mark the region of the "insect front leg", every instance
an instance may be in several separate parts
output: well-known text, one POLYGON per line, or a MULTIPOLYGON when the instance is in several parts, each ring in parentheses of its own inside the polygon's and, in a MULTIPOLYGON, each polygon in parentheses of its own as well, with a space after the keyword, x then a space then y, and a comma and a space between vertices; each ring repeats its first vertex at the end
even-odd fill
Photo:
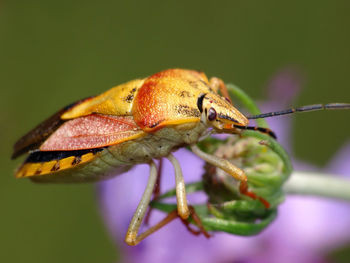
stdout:
POLYGON ((270 207, 270 204, 264 199, 256 195, 255 193, 248 191, 248 180, 246 175, 243 170, 242 170, 231 163, 227 160, 218 157, 213 155, 208 154, 200 150, 196 145, 192 145, 191 148, 192 152, 210 164, 221 169, 232 176, 236 179, 240 181, 240 188, 239 186, 240 193, 250 197, 254 199, 256 199, 260 200, 265 207, 268 208, 270 207))

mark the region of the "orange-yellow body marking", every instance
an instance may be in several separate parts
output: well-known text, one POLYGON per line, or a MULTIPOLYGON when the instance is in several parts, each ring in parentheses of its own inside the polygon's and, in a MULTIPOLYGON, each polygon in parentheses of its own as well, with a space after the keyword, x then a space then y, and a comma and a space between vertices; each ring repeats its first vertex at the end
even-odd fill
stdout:
POLYGON ((108 115, 125 116, 131 115, 131 110, 133 103, 133 99, 137 94, 138 90, 145 80, 141 79, 137 79, 117 86, 105 92, 100 95, 93 98, 89 99, 82 103, 72 108, 66 112, 60 117, 63 119, 71 119, 91 114, 96 113, 108 115))
POLYGON ((71 156, 58 160, 36 163, 25 163, 17 170, 16 175, 17 178, 44 175, 54 173, 81 165, 90 162, 98 156, 91 153, 88 153, 81 156, 71 156), (74 162, 76 158, 80 158, 78 162, 74 162))

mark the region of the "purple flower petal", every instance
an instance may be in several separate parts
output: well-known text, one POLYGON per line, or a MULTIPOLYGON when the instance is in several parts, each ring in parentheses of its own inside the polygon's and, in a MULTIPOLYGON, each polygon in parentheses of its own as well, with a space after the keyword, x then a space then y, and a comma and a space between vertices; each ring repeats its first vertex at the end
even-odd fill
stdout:
POLYGON ((295 69, 290 68, 286 68, 277 73, 276 76, 271 79, 268 85, 268 101, 273 102, 279 103, 282 105, 287 105, 291 103, 298 95, 300 93, 301 87, 303 80, 300 73, 295 69))
POLYGON ((350 141, 348 141, 335 155, 331 161, 329 163, 326 169, 328 171, 331 173, 339 174, 340 175, 350 177, 350 141))

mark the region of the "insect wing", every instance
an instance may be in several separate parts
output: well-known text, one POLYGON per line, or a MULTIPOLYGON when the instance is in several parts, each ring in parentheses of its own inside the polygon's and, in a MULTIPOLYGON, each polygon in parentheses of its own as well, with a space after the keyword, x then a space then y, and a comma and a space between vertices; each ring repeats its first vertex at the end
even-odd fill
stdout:
POLYGON ((133 120, 132 116, 118 116, 93 114, 90 115, 74 119, 67 121, 58 128, 40 147, 40 151, 63 151, 80 150, 105 147, 140 137, 146 134, 140 129, 138 127, 133 120))
POLYGON ((58 128, 66 121, 61 119, 61 115, 65 113, 68 110, 75 106, 81 104, 79 103, 85 102, 91 99, 91 97, 81 100, 77 102, 71 104, 65 107, 41 123, 22 137, 15 143, 14 147, 14 151, 11 158, 14 159, 19 156, 29 151, 33 150, 37 150, 42 143, 58 128))
MULTIPOLYGON (((105 147, 144 136, 146 134, 137 127, 131 116, 110 116, 93 114, 64 122, 40 147, 40 151, 35 151, 30 154, 22 166, 16 171, 16 177, 33 177, 45 175, 76 167, 81 164, 87 163, 93 161, 105 147)), ((67 182, 74 181, 69 175, 67 178, 62 178, 67 182)))

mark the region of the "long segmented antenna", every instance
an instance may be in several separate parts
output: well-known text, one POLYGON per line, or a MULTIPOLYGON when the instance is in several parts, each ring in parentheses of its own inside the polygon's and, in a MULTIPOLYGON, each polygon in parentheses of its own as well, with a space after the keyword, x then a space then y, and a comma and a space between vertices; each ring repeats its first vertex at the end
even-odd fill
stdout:
POLYGON ((350 104, 346 103, 330 103, 328 104, 317 104, 304 106, 296 108, 292 108, 285 110, 260 114, 257 115, 247 116, 247 119, 252 119, 265 118, 277 116, 281 115, 292 114, 296 112, 316 111, 319 110, 331 110, 346 109, 350 109, 350 104))

